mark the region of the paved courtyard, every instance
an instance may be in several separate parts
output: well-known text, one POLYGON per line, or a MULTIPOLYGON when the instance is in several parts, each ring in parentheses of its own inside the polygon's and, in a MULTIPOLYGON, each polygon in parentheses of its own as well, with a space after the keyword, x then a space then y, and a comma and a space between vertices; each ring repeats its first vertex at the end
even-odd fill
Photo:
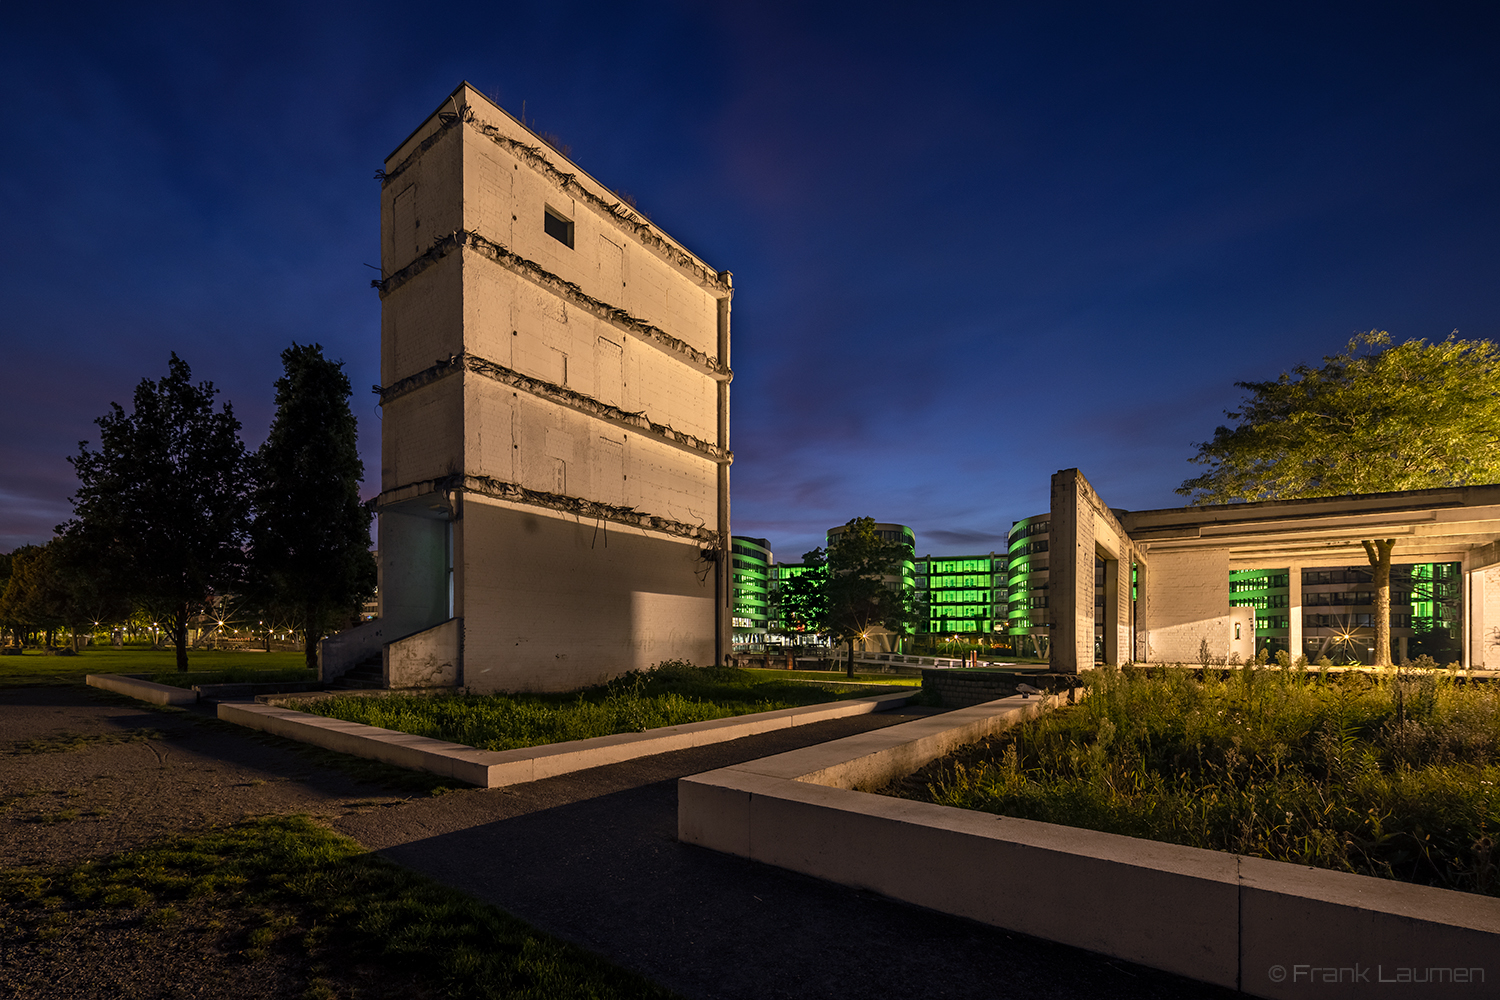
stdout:
POLYGON ((618 764, 504 789, 455 791, 437 797, 327 766, 284 741, 228 727, 202 711, 164 712, 86 688, 51 687, 0 691, 0 865, 70 862, 126 849, 162 835, 265 813, 310 813, 395 861, 489 901, 534 924, 647 976, 689 998, 851 997, 930 998, 1193 998, 1231 995, 1212 987, 678 843, 676 839, 676 778, 911 719, 902 714, 851 717, 618 764))

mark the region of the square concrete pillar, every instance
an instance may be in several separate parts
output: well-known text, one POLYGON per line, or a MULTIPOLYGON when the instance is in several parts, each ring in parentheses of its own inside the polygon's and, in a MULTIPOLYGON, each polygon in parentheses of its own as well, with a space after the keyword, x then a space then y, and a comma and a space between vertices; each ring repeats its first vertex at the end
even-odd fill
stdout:
POLYGON ((1288 638, 1289 654, 1293 660, 1304 653, 1301 563, 1293 562, 1288 568, 1288 638))
POLYGON ((1052 478, 1049 541, 1049 601, 1052 617, 1050 664, 1054 672, 1075 673, 1093 666, 1094 634, 1094 583, 1093 574, 1096 549, 1091 512, 1083 500, 1083 490, 1093 493, 1077 469, 1059 471, 1052 478))

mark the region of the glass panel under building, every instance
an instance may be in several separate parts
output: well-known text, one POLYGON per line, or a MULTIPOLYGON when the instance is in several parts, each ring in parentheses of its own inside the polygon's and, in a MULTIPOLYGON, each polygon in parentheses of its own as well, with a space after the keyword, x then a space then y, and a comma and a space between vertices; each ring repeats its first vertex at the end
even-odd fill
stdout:
MULTIPOLYGON (((1289 649, 1291 628, 1290 571, 1285 568, 1242 570, 1230 572, 1230 605, 1255 608, 1257 654, 1264 650, 1271 661, 1279 651, 1304 655, 1313 664, 1325 657, 1335 665, 1373 662, 1375 593, 1372 567, 1354 565, 1300 569, 1302 650, 1289 649)), ((1392 565, 1391 574, 1391 653, 1397 663, 1428 656, 1440 665, 1461 661, 1462 612, 1459 562, 1392 565)))

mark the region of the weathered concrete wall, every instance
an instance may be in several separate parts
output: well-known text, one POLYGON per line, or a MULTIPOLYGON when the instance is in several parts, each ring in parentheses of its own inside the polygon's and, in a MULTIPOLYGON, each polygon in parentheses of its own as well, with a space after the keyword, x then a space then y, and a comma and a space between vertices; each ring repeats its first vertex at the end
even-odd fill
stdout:
POLYGON ((684 659, 703 665, 714 657, 714 592, 700 544, 602 521, 578 519, 553 512, 471 496, 466 499, 463 518, 462 613, 466 628, 464 685, 473 691, 573 689, 669 659, 684 659))
POLYGON ((1049 591, 1052 619, 1051 667, 1056 672, 1073 673, 1093 667, 1095 638, 1095 559, 1106 561, 1105 578, 1104 632, 1106 661, 1118 664, 1132 656, 1129 573, 1136 553, 1129 536, 1078 469, 1067 469, 1053 475, 1051 487, 1049 591))
POLYGON ((463 625, 461 619, 453 618, 434 627, 389 643, 385 646, 383 666, 385 686, 391 689, 449 687, 457 685, 460 679, 463 625))
POLYGON ((446 566, 438 580, 430 529, 396 523, 382 533, 383 586, 409 621, 430 625, 440 595, 444 611, 464 619, 464 682, 477 690, 570 688, 676 656, 706 663, 728 648, 728 353, 729 275, 712 270, 475 90, 464 85, 386 160, 382 190, 382 505, 443 506, 453 522, 453 606, 448 609, 446 566), (547 232, 549 215, 566 221, 566 240, 547 232), (703 560, 704 545, 721 557, 703 560))
POLYGON ((1154 552, 1151 556, 1151 583, 1139 597, 1141 626, 1146 632, 1148 661, 1195 663, 1199 661, 1202 643, 1207 642, 1209 656, 1216 658, 1228 658, 1230 634, 1228 578, 1229 568, 1227 551, 1223 549, 1154 552))

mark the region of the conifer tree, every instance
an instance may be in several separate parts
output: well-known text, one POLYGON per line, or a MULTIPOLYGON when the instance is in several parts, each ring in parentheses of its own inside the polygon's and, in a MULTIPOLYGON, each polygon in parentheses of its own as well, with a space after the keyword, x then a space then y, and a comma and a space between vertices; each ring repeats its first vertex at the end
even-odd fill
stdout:
POLYGON ((261 597, 291 617, 304 632, 306 665, 316 668, 318 642, 327 632, 356 618, 359 605, 374 591, 377 570, 368 546, 371 513, 358 498, 364 468, 357 452, 357 425, 349 406, 350 384, 339 363, 323 358, 321 345, 294 345, 282 353, 285 375, 275 383, 277 409, 268 438, 256 456, 255 522, 252 531, 251 562, 261 597))

